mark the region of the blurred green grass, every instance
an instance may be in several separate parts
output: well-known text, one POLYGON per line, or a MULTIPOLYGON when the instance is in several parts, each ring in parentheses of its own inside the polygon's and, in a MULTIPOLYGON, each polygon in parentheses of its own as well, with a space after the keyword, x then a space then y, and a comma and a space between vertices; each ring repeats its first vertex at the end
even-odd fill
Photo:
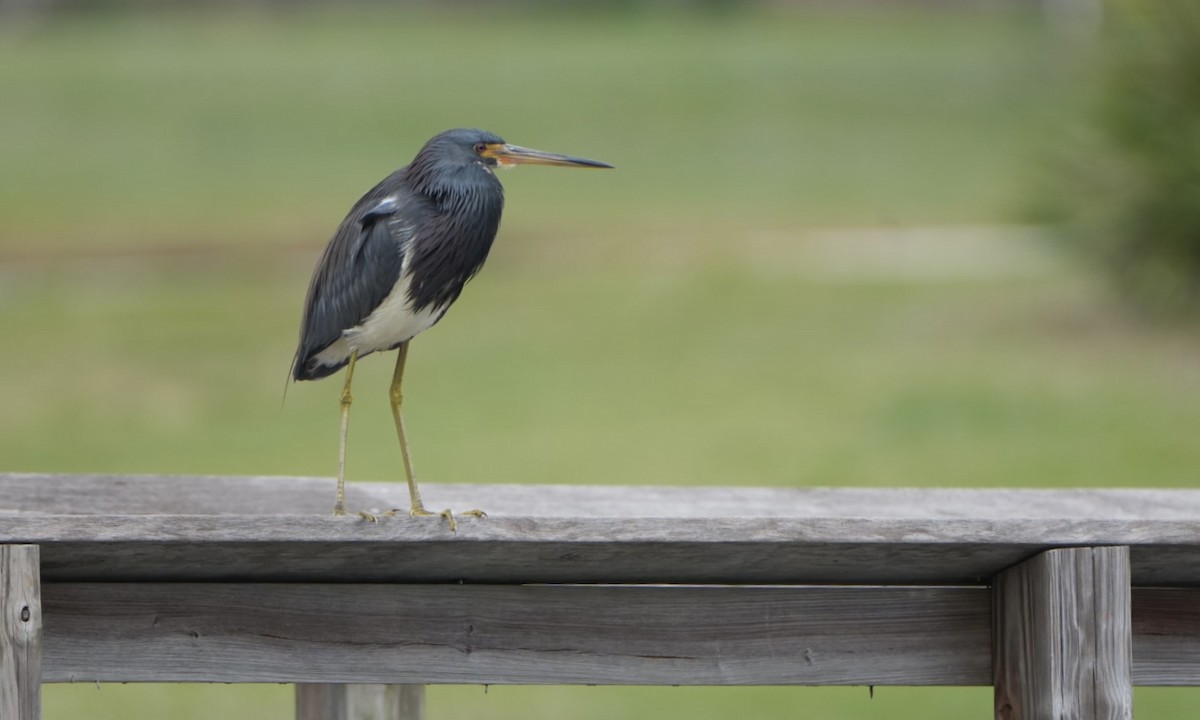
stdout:
POLYGON ((512 203, 509 225, 587 222, 616 233, 627 230, 629 216, 695 222, 698 207, 741 225, 749 218, 818 224, 853 222, 932 222, 994 220, 1020 201, 1021 168, 1037 148, 1048 117, 1072 101, 1073 62, 1060 41, 1025 14, 968 15, 894 11, 881 14, 742 14, 714 17, 667 13, 508 17, 495 9, 473 6, 467 16, 371 6, 357 10, 292 12, 276 16, 230 13, 92 16, 0 35, 0 91, 7 109, 0 116, 0 166, 20 169, 0 175, 0 204, 6 228, 2 251, 27 254, 30 233, 38 239, 37 252, 159 247, 311 242, 375 179, 406 161, 420 142, 445 127, 474 124, 496 130, 513 142, 605 158, 621 167, 620 181, 566 181, 547 172, 521 181, 537 202, 512 203))
MULTIPOLYGON (((980 281, 824 280, 813 267, 788 267, 777 258, 768 270, 729 258, 713 258, 684 273, 640 266, 603 270, 589 264, 560 263, 547 272, 502 261, 478 278, 447 322, 413 345, 407 393, 411 431, 422 476, 431 481, 831 485, 1194 485, 1198 455, 1193 430, 1200 422, 1200 374, 1192 361, 1196 343, 1184 332, 1133 327, 1112 316, 1094 286, 1060 268, 1038 276, 980 281)), ((281 267, 110 269, 89 278, 76 273, 19 289, 3 315, 11 336, 38 339, 40 350, 6 357, 6 411, 0 417, 4 464, 22 470, 280 474, 327 474, 333 470, 339 382, 294 385, 280 406, 307 267, 290 262, 281 267)), ((391 362, 382 357, 361 364, 353 418, 351 472, 358 479, 400 479, 386 396, 391 362)), ((605 238, 583 235, 568 242, 603 243, 605 238)))
MULTIPOLYGON (((866 687, 756 687, 752 688, 622 687, 432 686, 427 690, 427 715, 432 718, 571 718, 575 720, 610 720, 614 718, 729 718, 752 713, 757 717, 784 718, 800 717, 827 720, 893 720, 897 718, 940 718, 953 719, 987 717, 993 712, 991 688, 947 688, 875 687, 872 694, 866 687)), ((280 685, 71 685, 48 686, 44 704, 45 719, 84 717, 101 720, 168 717, 177 720, 214 720, 223 719, 290 720, 294 717, 293 688, 280 685)), ((1176 719, 1192 718, 1196 691, 1191 688, 1135 688, 1135 706, 1140 717, 1176 719)))
MULTIPOLYGON (((443 127, 479 124, 522 144, 598 157, 620 166, 613 174, 524 169, 505 175, 510 204, 493 258, 444 323, 414 345, 405 393, 418 470, 428 482, 955 486, 1196 486, 1200 375, 1194 329, 1138 326, 1120 314, 1085 273, 1021 229, 995 237, 969 226, 1019 223, 1040 154, 1079 103, 1087 70, 1079 50, 1030 13, 957 13, 933 10, 696 15, 659 11, 583 15, 502 13, 473 5, 467 15, 382 9, 86 15, 0 33, 0 324, 8 351, 1 355, 0 468, 35 471, 328 475, 335 469, 338 381, 292 386, 280 405, 308 273, 328 235, 354 198, 443 127), (827 226, 953 226, 950 243, 915 232, 874 241, 827 226)), ((723 717, 740 712, 832 718, 955 718, 988 711, 987 689, 845 689, 437 688, 430 689, 435 716, 723 717)), ((48 686, 45 717, 140 718, 291 717, 288 687, 48 686)), ((384 357, 360 365, 351 440, 351 479, 401 478, 385 395, 391 364, 384 357)), ((1139 712, 1151 718, 1191 717, 1184 691, 1139 690, 1139 712)))

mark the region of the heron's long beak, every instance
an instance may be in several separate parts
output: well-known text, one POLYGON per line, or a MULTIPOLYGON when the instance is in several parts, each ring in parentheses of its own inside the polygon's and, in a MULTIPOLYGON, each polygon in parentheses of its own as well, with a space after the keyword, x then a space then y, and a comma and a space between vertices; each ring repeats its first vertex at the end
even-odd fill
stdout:
POLYGON ((493 146, 490 153, 496 159, 498 164, 504 166, 522 164, 532 164, 573 167, 610 168, 615 167, 603 162, 566 155, 546 152, 508 144, 493 146))

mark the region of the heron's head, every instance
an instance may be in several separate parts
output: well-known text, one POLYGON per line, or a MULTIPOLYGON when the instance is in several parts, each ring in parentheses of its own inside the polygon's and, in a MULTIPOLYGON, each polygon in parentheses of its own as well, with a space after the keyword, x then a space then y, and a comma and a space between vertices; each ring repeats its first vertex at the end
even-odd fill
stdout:
POLYGON ((455 129, 443 132, 428 141, 419 153, 418 158, 424 157, 434 165, 447 169, 467 167, 475 165, 489 171, 496 167, 508 167, 520 164, 534 164, 573 167, 612 168, 612 166, 602 162, 565 155, 540 151, 509 144, 493 133, 476 129, 455 129))

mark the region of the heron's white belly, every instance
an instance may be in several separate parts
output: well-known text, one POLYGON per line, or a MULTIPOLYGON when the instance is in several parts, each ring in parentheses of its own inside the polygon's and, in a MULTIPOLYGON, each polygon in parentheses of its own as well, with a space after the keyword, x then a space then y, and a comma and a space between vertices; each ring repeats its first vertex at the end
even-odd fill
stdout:
POLYGON ((345 331, 340 338, 318 354, 316 358, 322 365, 339 363, 347 358, 356 350, 360 357, 375 351, 384 350, 410 339, 435 324, 445 310, 441 307, 428 307, 419 312, 413 310, 408 296, 409 276, 405 273, 382 302, 361 324, 345 331))

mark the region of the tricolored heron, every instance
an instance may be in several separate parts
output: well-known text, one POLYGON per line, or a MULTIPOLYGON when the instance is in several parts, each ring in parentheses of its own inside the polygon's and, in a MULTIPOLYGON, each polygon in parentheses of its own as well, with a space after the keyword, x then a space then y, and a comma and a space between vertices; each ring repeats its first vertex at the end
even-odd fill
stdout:
POLYGON ((442 515, 455 528, 455 521, 449 510, 434 514, 424 508, 415 478, 401 410, 401 383, 410 339, 437 323, 484 263, 499 227, 504 202, 503 189, 494 172, 494 168, 524 164, 603 168, 613 167, 605 163, 510 145, 493 133, 475 129, 453 129, 436 135, 421 148, 410 164, 393 172, 359 199, 334 234, 315 269, 307 295, 300 337, 292 368, 294 380, 317 380, 347 367, 341 398, 341 420, 335 515, 345 515, 345 458, 353 372, 357 360, 376 351, 398 350, 389 396, 410 494, 412 516, 442 515))

